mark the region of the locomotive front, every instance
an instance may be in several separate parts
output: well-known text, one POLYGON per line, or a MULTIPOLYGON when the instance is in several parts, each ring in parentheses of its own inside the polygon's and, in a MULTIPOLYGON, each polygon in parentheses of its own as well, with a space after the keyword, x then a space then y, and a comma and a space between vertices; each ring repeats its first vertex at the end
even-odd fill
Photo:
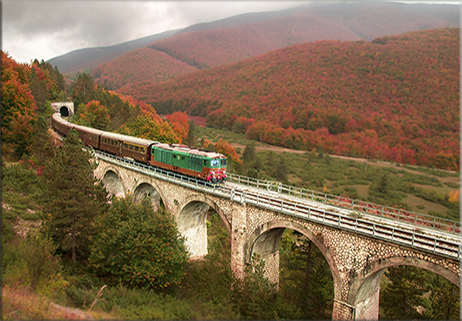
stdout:
POLYGON ((225 156, 220 154, 219 154, 215 157, 210 159, 210 169, 207 176, 207 181, 211 181, 213 183, 218 183, 223 181, 227 178, 226 173, 227 160, 225 156))

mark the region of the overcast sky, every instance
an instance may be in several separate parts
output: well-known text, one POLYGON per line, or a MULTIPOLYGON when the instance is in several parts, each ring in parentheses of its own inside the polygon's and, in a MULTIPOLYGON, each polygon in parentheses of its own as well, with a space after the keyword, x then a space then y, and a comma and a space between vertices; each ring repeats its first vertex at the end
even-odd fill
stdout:
POLYGON ((243 13, 277 10, 302 5, 307 1, 34 1, 2 1, 2 49, 10 54, 16 61, 29 63, 36 58, 40 60, 47 60, 74 50, 84 48, 112 45, 173 29, 182 28, 201 22, 208 22, 243 13))
POLYGON ((304 4, 309 2, 304 0, 292 1, 263 0, 259 1, 154 1, 150 0, 126 1, 117 0, 109 1, 44 1, 2 0, 2 49, 10 54, 12 58, 19 62, 31 63, 32 59, 47 60, 77 49, 112 45, 174 29, 183 28, 197 23, 213 21, 243 13, 279 10, 304 4))

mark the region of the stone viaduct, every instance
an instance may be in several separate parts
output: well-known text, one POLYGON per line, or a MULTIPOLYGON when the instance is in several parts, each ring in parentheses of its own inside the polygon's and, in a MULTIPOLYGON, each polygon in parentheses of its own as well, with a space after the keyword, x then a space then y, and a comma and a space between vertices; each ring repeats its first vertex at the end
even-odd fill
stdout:
POLYGON ((279 245, 283 231, 288 228, 300 232, 312 241, 322 252, 330 267, 334 283, 334 296, 333 319, 378 320, 380 281, 385 268, 400 265, 417 266, 437 273, 458 286, 460 281, 460 266, 457 260, 376 239, 341 229, 250 205, 241 199, 226 198, 202 192, 122 166, 103 157, 98 157, 99 164, 94 175, 101 179, 109 192, 116 196, 123 197, 130 194, 134 196, 135 202, 145 196, 150 196, 154 207, 162 201, 166 209, 175 217, 179 230, 187 238, 187 245, 192 257, 203 257, 207 252, 206 214, 209 208, 213 208, 223 220, 231 240, 231 266, 236 275, 242 277, 245 266, 249 263, 253 254, 258 254, 265 260, 266 274, 274 282, 279 282, 279 245))

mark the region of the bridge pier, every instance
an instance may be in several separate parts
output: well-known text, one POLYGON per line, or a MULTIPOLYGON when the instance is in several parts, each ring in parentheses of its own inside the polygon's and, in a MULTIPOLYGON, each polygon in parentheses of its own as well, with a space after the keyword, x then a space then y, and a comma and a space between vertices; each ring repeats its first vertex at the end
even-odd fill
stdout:
POLYGON ((244 271, 246 263, 244 253, 245 253, 246 237, 246 203, 236 207, 233 213, 233 218, 231 224, 231 231, 230 235, 231 239, 231 268, 237 278, 244 278, 244 271))

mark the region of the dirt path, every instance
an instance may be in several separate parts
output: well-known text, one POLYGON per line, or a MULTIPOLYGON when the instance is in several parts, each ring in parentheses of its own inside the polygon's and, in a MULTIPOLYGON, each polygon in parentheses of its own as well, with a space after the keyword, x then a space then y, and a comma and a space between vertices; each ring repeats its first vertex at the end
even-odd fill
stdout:
MULTIPOLYGON (((282 147, 274 146, 263 144, 257 142, 255 146, 256 152, 265 151, 272 151, 279 154, 285 152, 290 153, 303 154, 307 152, 303 150, 296 150, 282 147)), ((330 157, 335 158, 347 160, 351 160, 359 162, 368 162, 372 165, 382 167, 390 167, 395 166, 393 163, 386 161, 366 159, 364 158, 356 158, 352 157, 329 154, 330 157)), ((424 175, 431 176, 431 175, 415 170, 408 168, 401 167, 400 169, 402 169, 411 173, 424 175)), ((443 181, 454 182, 459 182, 459 177, 450 177, 446 178, 439 178, 443 181)), ((229 143, 234 148, 240 148, 242 152, 245 150, 246 146, 241 144, 235 143, 229 143)), ((436 170, 451 173, 456 173, 456 171, 451 171, 438 169, 436 170)), ((418 168, 420 166, 411 165, 407 166, 418 168)))

